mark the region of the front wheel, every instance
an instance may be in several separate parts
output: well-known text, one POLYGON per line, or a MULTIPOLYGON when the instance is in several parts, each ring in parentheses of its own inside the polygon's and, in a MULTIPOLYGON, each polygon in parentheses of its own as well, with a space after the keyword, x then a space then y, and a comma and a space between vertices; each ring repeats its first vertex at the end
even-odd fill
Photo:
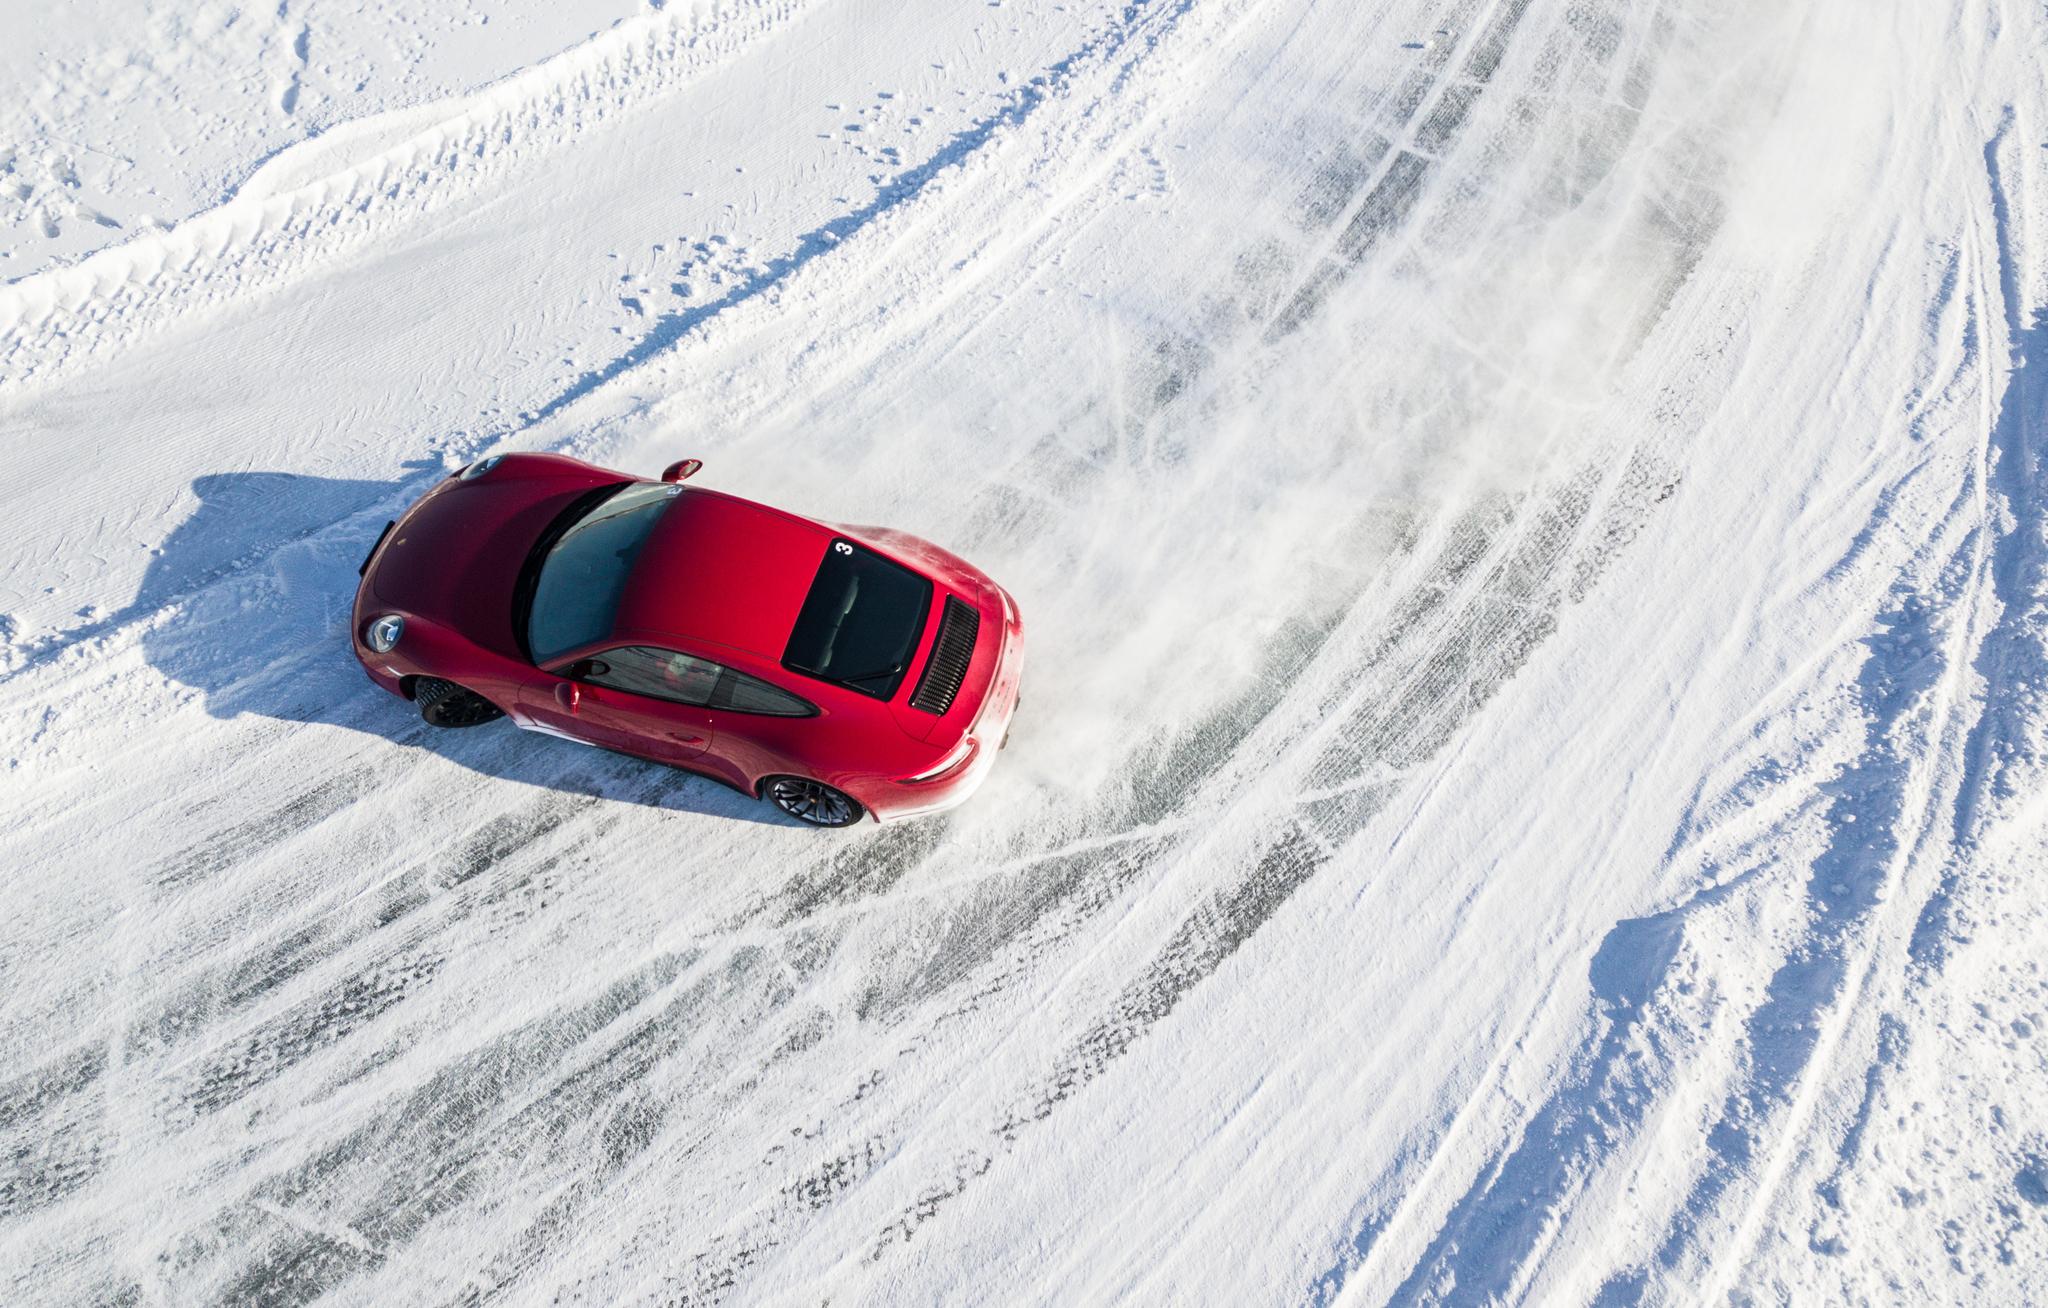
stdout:
POLYGON ((861 806, 853 799, 835 788, 820 782, 792 777, 776 777, 765 783, 763 790, 766 797, 786 814, 810 825, 827 828, 845 827, 857 822, 862 815, 861 806))
POLYGON ((452 728, 475 726, 503 716, 502 710, 474 692, 448 681, 434 678, 422 678, 416 683, 414 697, 424 721, 435 727, 452 728))

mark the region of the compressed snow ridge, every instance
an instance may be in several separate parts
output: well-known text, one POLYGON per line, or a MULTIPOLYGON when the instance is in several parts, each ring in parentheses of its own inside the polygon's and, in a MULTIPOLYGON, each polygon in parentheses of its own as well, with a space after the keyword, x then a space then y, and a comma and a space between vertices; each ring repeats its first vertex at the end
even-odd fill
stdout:
POLYGON ((412 6, 283 0, 272 9, 226 4, 84 0, 60 8, 19 2, 0 7, 11 40, 0 54, 0 79, 16 92, 0 110, 0 281, 12 281, 184 219, 219 202, 268 157, 383 111, 414 107, 480 86, 579 42, 638 9, 633 0, 609 0, 570 6, 519 0, 486 0, 423 12, 412 6))

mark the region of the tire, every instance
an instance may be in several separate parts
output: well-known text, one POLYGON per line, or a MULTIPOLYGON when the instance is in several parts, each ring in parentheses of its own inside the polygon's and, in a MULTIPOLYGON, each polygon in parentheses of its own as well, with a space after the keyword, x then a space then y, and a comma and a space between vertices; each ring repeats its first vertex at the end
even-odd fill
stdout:
POLYGON ((796 777, 778 776, 766 780, 761 786, 762 796, 786 814, 806 824, 823 828, 842 828, 858 822, 864 814, 861 805, 843 792, 824 783, 796 777))
POLYGON ((422 677, 416 684, 414 697, 423 720, 430 725, 440 728, 459 728, 479 725, 503 716, 503 712, 481 696, 454 683, 439 679, 422 677))

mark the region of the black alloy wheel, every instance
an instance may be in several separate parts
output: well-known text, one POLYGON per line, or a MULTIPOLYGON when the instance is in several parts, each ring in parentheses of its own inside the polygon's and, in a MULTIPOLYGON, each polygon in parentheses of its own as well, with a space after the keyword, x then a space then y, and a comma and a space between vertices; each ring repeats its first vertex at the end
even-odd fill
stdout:
POLYGON ((793 777, 776 777, 764 785, 765 796, 786 814, 810 825, 826 828, 845 827, 858 821, 863 814, 860 805, 846 794, 824 783, 793 777))
POLYGON ((479 725, 503 716, 503 711, 481 696, 452 682, 434 678, 422 678, 416 683, 414 696, 423 720, 430 725, 441 728, 458 728, 479 725))

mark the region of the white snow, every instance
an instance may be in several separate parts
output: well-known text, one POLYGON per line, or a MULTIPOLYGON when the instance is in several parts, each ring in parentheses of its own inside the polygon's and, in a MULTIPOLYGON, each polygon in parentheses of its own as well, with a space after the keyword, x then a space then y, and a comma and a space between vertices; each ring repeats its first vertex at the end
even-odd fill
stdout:
POLYGON ((0 865, 0 1298, 9 1303, 592 1302, 2022 1303, 2048 1298, 2048 790, 2048 85, 2048 17, 2036 6, 1589 0, 1075 0, 1062 6, 854 0, 232 6, 8 1, 0 148, 0 865), (696 778, 504 729, 436 734, 362 677, 346 646, 355 566, 385 521, 449 468, 501 448, 552 449, 639 471, 702 456, 705 482, 822 517, 910 529, 974 558, 1020 597, 1031 641, 1022 714, 986 789, 945 819, 826 836, 696 778))

